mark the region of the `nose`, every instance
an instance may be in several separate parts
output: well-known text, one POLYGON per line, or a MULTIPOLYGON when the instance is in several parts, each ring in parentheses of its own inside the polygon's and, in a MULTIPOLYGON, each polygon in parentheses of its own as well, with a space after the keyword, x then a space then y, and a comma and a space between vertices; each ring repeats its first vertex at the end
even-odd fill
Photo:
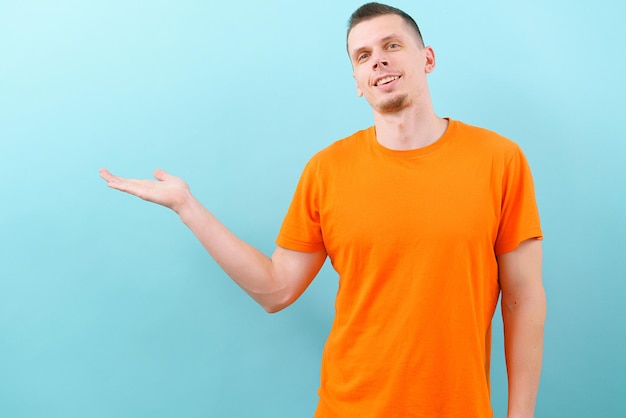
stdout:
POLYGON ((373 69, 379 69, 379 67, 383 67, 383 68, 389 65, 389 61, 388 61, 387 57, 382 54, 377 54, 372 61, 373 69))

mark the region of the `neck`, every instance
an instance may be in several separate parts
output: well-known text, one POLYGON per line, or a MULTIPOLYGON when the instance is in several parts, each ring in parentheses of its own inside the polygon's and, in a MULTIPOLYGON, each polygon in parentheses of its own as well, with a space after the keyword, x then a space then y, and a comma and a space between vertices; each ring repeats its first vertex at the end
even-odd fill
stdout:
POLYGON ((374 112, 374 116, 377 141, 382 145, 387 148, 395 150, 408 150, 422 148, 430 145, 435 142, 443 135, 446 130, 448 125, 448 121, 437 116, 430 105, 417 109, 412 106, 397 112, 385 113, 374 112))

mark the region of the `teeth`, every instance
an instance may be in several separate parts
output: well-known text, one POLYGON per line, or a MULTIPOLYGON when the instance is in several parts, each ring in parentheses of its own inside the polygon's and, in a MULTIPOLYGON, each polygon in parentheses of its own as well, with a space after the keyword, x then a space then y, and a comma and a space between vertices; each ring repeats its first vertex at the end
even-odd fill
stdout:
POLYGON ((376 84, 376 86, 380 86, 380 85, 388 83, 395 80, 399 78, 398 76, 389 76, 379 80, 376 84))

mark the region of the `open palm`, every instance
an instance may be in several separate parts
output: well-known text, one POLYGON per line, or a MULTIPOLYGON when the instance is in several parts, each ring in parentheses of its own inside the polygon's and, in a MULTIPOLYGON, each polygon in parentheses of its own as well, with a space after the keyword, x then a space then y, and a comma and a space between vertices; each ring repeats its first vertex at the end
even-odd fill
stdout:
POLYGON ((189 187, 185 181, 160 169, 154 170, 154 176, 156 180, 151 180, 129 179, 113 175, 107 169, 101 168, 100 175, 107 183, 109 187, 134 195, 144 200, 158 204, 169 208, 177 212, 188 198, 190 194, 189 187))

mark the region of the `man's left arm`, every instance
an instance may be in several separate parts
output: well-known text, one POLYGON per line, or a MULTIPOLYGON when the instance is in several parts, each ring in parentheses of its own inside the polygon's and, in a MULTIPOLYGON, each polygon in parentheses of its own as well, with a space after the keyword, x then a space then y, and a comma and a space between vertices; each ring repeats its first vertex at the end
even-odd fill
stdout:
POLYGON ((542 242, 537 239, 530 239, 522 242, 515 250, 498 256, 499 279, 502 292, 502 299, 501 303, 504 327, 505 352, 509 387, 508 418, 533 418, 542 362, 544 327, 546 312, 546 299, 542 281, 542 242))

